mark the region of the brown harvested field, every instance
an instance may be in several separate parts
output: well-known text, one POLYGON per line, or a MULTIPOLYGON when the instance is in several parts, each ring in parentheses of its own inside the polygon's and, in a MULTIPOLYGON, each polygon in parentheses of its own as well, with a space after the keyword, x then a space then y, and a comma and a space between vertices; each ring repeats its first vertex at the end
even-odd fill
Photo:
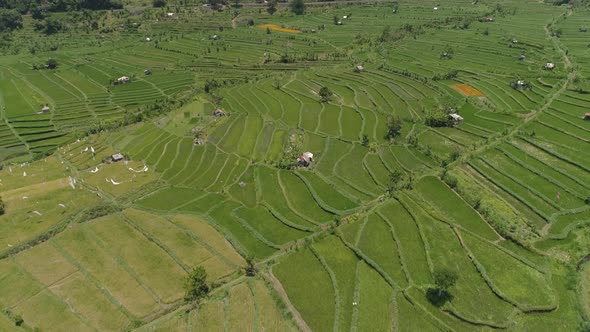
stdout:
POLYGON ((483 93, 476 89, 466 84, 455 84, 451 86, 452 88, 460 93, 464 96, 470 96, 483 97, 484 95, 483 93))

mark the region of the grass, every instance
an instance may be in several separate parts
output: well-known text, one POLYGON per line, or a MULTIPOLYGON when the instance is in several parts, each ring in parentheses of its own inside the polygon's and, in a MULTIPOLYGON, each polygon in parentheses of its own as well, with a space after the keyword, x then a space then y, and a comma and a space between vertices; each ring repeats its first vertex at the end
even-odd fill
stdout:
POLYGON ((250 289, 246 283, 242 283, 230 289, 229 296, 229 304, 227 309, 229 312, 229 317, 226 317, 226 322, 230 330, 252 331, 255 327, 255 305, 253 295, 250 289))
POLYGON ((108 252, 133 270, 139 280, 156 294, 163 303, 170 303, 182 297, 182 284, 185 272, 171 257, 154 243, 150 241, 119 218, 114 216, 93 221, 89 226, 89 230, 97 237, 103 248, 107 248, 108 252))
POLYGON ((451 291, 454 297, 452 304, 452 310, 464 317, 469 318, 474 321, 493 322, 499 325, 505 325, 507 319, 513 310, 512 305, 499 299, 486 284, 484 279, 480 275, 462 247, 457 237, 449 226, 433 219, 413 203, 403 199, 415 212, 416 219, 423 231, 427 245, 427 251, 434 270, 447 269, 458 274, 457 284, 451 291))
POLYGON ((490 244, 479 241, 475 241, 475 238, 466 234, 461 234, 464 240, 466 245, 474 255, 476 260, 483 266, 485 273, 492 283, 513 302, 526 307, 541 307, 550 308, 555 306, 556 295, 547 285, 547 278, 545 274, 521 262, 517 259, 495 248, 490 244), (531 288, 535 289, 535 292, 529 292, 531 288))
POLYGON ((358 307, 358 319, 356 327, 358 331, 381 331, 390 329, 392 319, 398 320, 393 316, 391 298, 392 300, 392 290, 376 272, 364 263, 360 263, 357 267, 359 276, 358 283, 359 292, 358 307))
POLYGON ((394 240, 393 235, 389 226, 382 218, 375 214, 371 214, 366 225, 363 229, 358 246, 358 248, 372 260, 392 279, 401 287, 407 286, 408 282, 402 266, 398 245, 394 240))
POLYGON ((148 288, 137 279, 135 274, 131 273, 127 265, 122 262, 117 260, 102 248, 98 244, 91 233, 85 230, 86 227, 77 227, 76 229, 57 237, 54 241, 61 249, 81 266, 84 271, 90 275, 97 281, 130 313, 136 317, 144 317, 160 309, 160 306, 148 288))
POLYGON ((462 199, 442 182, 434 177, 427 177, 419 181, 415 186, 419 193, 431 204, 435 206, 437 210, 441 212, 446 216, 454 223, 487 239, 492 240, 498 239, 498 235, 493 230, 476 211, 472 208, 462 199))
POLYGON ((334 272, 337 285, 339 304, 338 330, 349 330, 351 326, 352 313, 355 306, 354 303, 355 277, 356 267, 358 260, 356 256, 347 248, 343 244, 337 237, 328 237, 313 246, 319 255, 323 258, 330 269, 334 272))
POLYGON ((308 248, 289 256, 273 268, 273 272, 280 281, 287 292, 290 300, 297 308, 311 329, 324 331, 331 330, 333 326, 335 309, 334 295, 334 290, 328 274, 324 269, 319 261, 309 249, 308 248), (293 273, 296 271, 305 269, 306 273, 293 273))

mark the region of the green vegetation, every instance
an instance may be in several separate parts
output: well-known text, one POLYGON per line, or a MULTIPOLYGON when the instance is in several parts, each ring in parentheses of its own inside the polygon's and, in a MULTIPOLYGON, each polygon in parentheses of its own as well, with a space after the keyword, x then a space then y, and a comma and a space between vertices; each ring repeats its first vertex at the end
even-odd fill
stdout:
POLYGON ((206 296, 209 291, 209 287, 206 282, 207 276, 205 269, 201 266, 197 266, 190 271, 187 276, 184 284, 185 294, 184 299, 188 302, 196 302, 200 300, 206 296))
POLYGON ((588 325, 588 249, 590 245, 590 157, 586 144, 590 139, 587 27, 590 9, 584 1, 485 0, 397 1, 388 3, 222 0, 0 1, 0 323, 1 331, 208 331, 212 330, 295 331, 461 331, 584 330, 588 325))

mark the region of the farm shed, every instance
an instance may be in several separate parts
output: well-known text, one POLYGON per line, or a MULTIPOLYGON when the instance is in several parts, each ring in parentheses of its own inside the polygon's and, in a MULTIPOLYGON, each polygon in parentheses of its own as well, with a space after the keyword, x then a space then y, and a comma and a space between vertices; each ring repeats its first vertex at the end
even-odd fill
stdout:
POLYGON ((152 74, 151 70, 144 70, 144 75, 151 75, 152 74))
POLYGON ((112 161, 115 162, 119 161, 124 159, 124 156, 120 153, 116 153, 111 156, 112 161))
POLYGON ((518 56, 518 60, 522 61, 526 59, 526 56, 522 54, 518 56))
POLYGON ((216 117, 220 117, 226 115, 226 113, 221 109, 216 109, 213 113, 214 116, 216 117))
POLYGON ((312 163, 313 159, 313 153, 309 152, 304 152, 301 156, 297 158, 297 162, 300 166, 307 167, 312 163))
POLYGON ((124 84, 129 82, 130 80, 130 78, 126 76, 123 76, 119 78, 116 81, 117 84, 124 84))
POLYGON ((50 109, 48 105, 46 105, 41 108, 41 113, 46 113, 50 112, 50 109))
POLYGON ((455 113, 450 113, 449 116, 450 120, 455 124, 461 123, 463 121, 463 117, 455 113))
POLYGON ((355 67, 355 71, 359 73, 364 71, 365 69, 362 65, 358 65, 356 66, 355 67))
POLYGON ((585 113, 584 117, 583 118, 584 120, 589 121, 590 121, 590 113, 585 113))
POLYGON ((553 70, 555 68, 555 64, 551 62, 549 62, 545 64, 544 68, 547 70, 553 70))

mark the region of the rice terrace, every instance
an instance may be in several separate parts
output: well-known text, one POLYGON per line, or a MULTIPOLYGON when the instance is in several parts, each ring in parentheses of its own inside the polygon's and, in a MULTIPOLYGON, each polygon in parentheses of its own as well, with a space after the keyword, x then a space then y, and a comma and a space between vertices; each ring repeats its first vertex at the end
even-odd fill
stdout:
POLYGON ((287 0, 0 0, 0 331, 590 331, 590 0, 287 0))

